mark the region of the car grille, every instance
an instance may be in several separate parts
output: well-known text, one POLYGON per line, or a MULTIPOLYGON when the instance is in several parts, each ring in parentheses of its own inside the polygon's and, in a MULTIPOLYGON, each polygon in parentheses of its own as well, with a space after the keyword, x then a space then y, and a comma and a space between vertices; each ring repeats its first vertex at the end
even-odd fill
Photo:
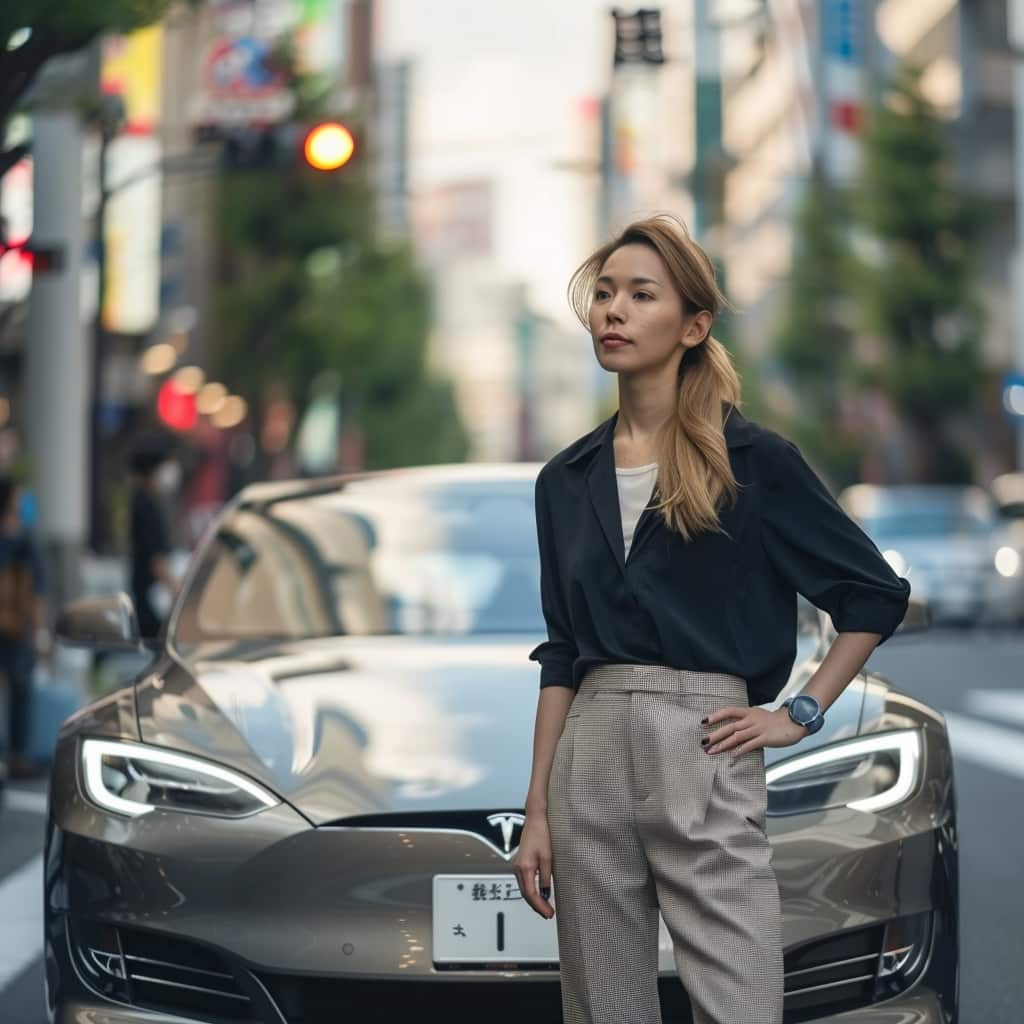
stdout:
POLYGON ((790 1024, 839 1013, 885 999, 909 987, 918 977, 926 962, 931 939, 931 914, 923 913, 894 919, 865 928, 854 929, 807 943, 786 952, 784 959, 786 1024, 790 1024))
POLYGON ((785 955, 785 998, 787 1010, 800 1015, 786 1018, 794 1021, 838 1012, 872 1002, 877 968, 879 962, 884 934, 884 925, 879 925, 814 942, 785 955))
POLYGON ((103 996, 141 1008, 198 1016, 211 1021, 250 1021, 254 1019, 249 997, 240 990, 234 974, 219 955, 195 943, 138 929, 81 922, 75 925, 72 946, 87 983, 103 996))
MULTIPOLYGON (((461 979, 436 981, 351 979, 262 974, 258 977, 275 1001, 288 1024, 338 1024, 338 1007, 344 1007, 353 1020, 364 1022, 393 1021, 413 1015, 420 1020, 454 1021, 485 1020, 490 1024, 521 1024, 525 1018, 546 1024, 561 1021, 561 988, 558 979, 508 983, 499 978, 491 982, 461 979)), ((688 999, 677 978, 664 977, 658 981, 664 1024, 693 1024, 688 999)))
MULTIPOLYGON (((520 1024, 525 1014, 539 1021, 558 1021, 562 1015, 559 977, 508 982, 499 977, 482 981, 464 976, 432 980, 334 977, 234 970, 225 956, 197 943, 144 930, 77 921, 69 931, 69 941, 85 981, 102 996, 142 1008, 196 1016, 211 1022, 260 1022, 279 1019, 265 1004, 269 995, 287 1024, 337 1024, 339 1006, 359 1022, 388 1021, 414 1013, 422 1019, 487 1019, 490 1024, 520 1024), (241 976, 259 1003, 254 1006, 237 981, 241 976)), ((796 1024, 872 1004, 904 990, 916 981, 928 960, 933 916, 925 912, 816 939, 789 950, 784 955, 785 1024, 796 1024)), ((689 999, 677 976, 664 976, 657 979, 665 1024, 693 1024, 689 999)))
POLYGON ((560 986, 557 980, 515 983, 512 995, 508 983, 460 980, 444 981, 350 979, 261 974, 260 978, 289 1024, 338 1024, 338 1007, 343 1007, 354 1021, 393 1021, 414 1012, 419 1019, 460 1021, 474 1019, 487 1020, 489 1024, 520 1024, 525 1017, 535 1016, 539 1021, 558 1021, 561 1008, 560 986))
MULTIPOLYGON (((515 983, 513 988, 496 979, 493 983, 456 978, 451 981, 375 980, 262 974, 259 978, 275 1001, 288 1024, 334 1024, 338 1005, 347 1007, 359 1021, 385 1021, 415 1013, 419 1018, 461 1020, 476 1017, 500 1024, 522 1021, 525 1014, 541 1021, 559 1021, 562 1007, 558 979, 515 983)), ((868 1005, 898 993, 913 984, 925 962, 928 947, 930 914, 919 914, 814 940, 784 953, 785 1024, 818 1019, 868 1005)), ((692 1012, 687 993, 676 976, 659 977, 659 993, 665 1024, 692 1024, 692 1012)))

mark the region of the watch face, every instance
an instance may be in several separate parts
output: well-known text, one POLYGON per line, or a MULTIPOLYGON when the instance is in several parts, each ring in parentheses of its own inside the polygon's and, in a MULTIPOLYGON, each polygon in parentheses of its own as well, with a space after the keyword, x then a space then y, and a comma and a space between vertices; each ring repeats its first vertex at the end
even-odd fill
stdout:
POLYGON ((802 724, 808 723, 815 718, 819 709, 818 701, 809 695, 799 695, 793 699, 791 707, 792 717, 802 724))

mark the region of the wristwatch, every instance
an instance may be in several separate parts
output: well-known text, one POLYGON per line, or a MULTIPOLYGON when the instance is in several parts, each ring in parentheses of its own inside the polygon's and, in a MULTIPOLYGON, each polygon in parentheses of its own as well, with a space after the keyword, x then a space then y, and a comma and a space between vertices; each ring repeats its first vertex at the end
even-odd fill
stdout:
POLYGON ((809 694, 799 694, 787 698, 782 702, 782 706, 787 708, 791 720, 798 724, 807 728, 809 735, 816 732, 824 725, 824 717, 817 699, 809 694))

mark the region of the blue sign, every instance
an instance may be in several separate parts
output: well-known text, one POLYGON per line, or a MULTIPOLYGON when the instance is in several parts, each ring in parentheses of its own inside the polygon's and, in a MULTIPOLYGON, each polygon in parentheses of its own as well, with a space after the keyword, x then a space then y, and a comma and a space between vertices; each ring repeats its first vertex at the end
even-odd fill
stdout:
POLYGON ((823 48, 826 57, 847 63, 860 65, 864 64, 864 18, 863 5, 854 0, 821 0, 821 25, 823 48))

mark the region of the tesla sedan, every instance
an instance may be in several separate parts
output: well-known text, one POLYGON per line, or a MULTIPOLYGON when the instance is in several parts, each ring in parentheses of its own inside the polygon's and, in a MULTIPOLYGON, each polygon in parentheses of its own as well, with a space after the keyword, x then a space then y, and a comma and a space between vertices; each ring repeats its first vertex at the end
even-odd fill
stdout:
MULTIPOLYGON (((46 984, 50 1018, 63 1024, 174 1024, 233 1021, 285 1024, 418 1020, 560 1021, 557 929, 522 900, 511 866, 523 822, 539 678, 527 654, 543 637, 533 499, 537 464, 429 467, 248 487, 222 511, 196 551, 152 660, 134 680, 77 712, 62 727, 52 769, 45 853, 46 984)), ((768 830, 783 901, 786 1021, 915 1022, 955 1022, 958 994, 958 846, 951 756, 943 716, 875 674, 861 674, 828 711, 826 727, 792 747, 767 749, 768 830)), ((140 645, 131 601, 122 595, 70 604, 58 628, 65 642, 131 650, 140 645)), ((827 615, 804 604, 795 666, 779 701, 804 686, 833 636, 827 615)), ((659 988, 666 1022, 691 1020, 688 998, 675 973, 670 938, 661 922, 659 988)), ((914 602, 900 630, 925 627, 925 607, 914 602)))

